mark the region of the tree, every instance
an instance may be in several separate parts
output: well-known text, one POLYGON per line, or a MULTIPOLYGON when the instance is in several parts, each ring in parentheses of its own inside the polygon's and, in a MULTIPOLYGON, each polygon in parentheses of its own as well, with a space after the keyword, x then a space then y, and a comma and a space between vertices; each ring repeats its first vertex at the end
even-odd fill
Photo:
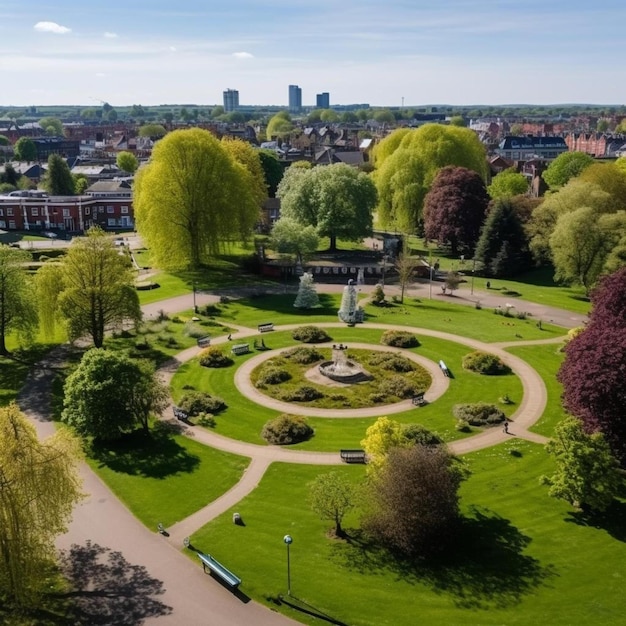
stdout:
POLYGON ((510 199, 498 199, 494 203, 489 212, 484 224, 476 249, 474 257, 482 265, 487 276, 501 277, 512 276, 529 268, 531 260, 526 233, 516 210, 510 199))
POLYGON ((51 154, 48 159, 48 165, 46 173, 44 177, 43 185, 50 195, 60 196, 69 195, 74 195, 75 191, 75 183, 67 163, 59 154, 51 154))
POLYGON ((423 446, 418 444, 407 448, 390 448, 386 463, 377 474, 371 475, 366 487, 366 510, 362 523, 364 530, 377 541, 393 550, 409 556, 426 556, 443 548, 454 534, 454 530, 459 521, 459 501, 458 490, 464 474, 456 467, 454 458, 441 446, 423 446))
POLYGON ((331 109, 325 109, 321 111, 320 117, 320 121, 327 123, 335 123, 339 121, 339 114, 335 110, 331 109))
POLYGON ((281 111, 275 115, 269 120, 266 131, 266 135, 269 141, 275 138, 283 138, 289 135, 293 129, 293 126, 290 115, 285 111, 281 111))
POLYGON ((46 135, 61 137, 65 136, 62 122, 58 118, 52 117, 45 117, 39 120, 39 124, 46 135))
POLYGON ((74 190, 76 195, 83 195, 91 183, 85 174, 80 173, 78 174, 72 174, 72 177, 74 185, 74 190))
POLYGON ((55 537, 66 531, 73 507, 83 497, 76 464, 80 456, 79 445, 67 430, 60 430, 41 443, 34 428, 14 404, 0 408, 0 594, 16 606, 35 606, 38 598, 49 586, 49 565, 56 558, 55 537))
POLYGON ((426 238, 436 240, 440 244, 446 244, 450 246, 452 254, 457 255, 460 250, 472 253, 479 237, 489 201, 483 180, 476 172, 463 167, 447 166, 439 170, 424 200, 424 231, 426 238))
POLYGON ((605 132, 609 130, 609 121, 605 119, 599 119, 597 122, 596 126, 596 130, 599 132, 605 132))
POLYGON ((335 470, 327 473, 318 475, 309 487, 309 494, 311 507, 315 513, 319 515, 321 520, 331 520, 335 525, 334 534, 337 538, 345 535, 341 525, 344 517, 354 507, 356 496, 354 486, 342 475, 335 470))
POLYGON ((466 127, 467 126, 467 122, 465 118, 461 115, 455 115, 457 116, 452 116, 449 121, 450 126, 466 127))
POLYGON ((611 199, 608 210, 615 211, 626 209, 626 172, 620 166, 613 162, 609 163, 600 163, 596 162, 589 166, 577 177, 581 181, 594 184, 610 195, 611 199))
POLYGON ((403 251, 397 258, 394 264, 394 266, 398 274, 398 281, 401 289, 400 298, 400 303, 403 303, 404 296, 406 289, 414 276, 415 270, 418 264, 418 260, 415 258, 408 255, 403 251))
POLYGON ((574 417, 568 417, 556 425, 554 438, 545 446, 547 452, 554 458, 557 466, 553 475, 541 477, 541 482, 550 486, 549 495, 553 497, 563 499, 575 507, 602 512, 608 508, 620 491, 623 480, 623 476, 619 469, 619 465, 612 453, 602 433, 587 434, 581 421, 574 417))
POLYGON ((278 194, 281 199, 281 214, 298 222, 304 226, 311 225, 315 227, 319 236, 328 236, 330 240, 330 250, 336 250, 337 238, 353 241, 357 241, 371 233, 373 210, 376 204, 376 189, 370 178, 365 174, 345 164, 333 164, 302 171, 285 185, 281 183, 278 194))
POLYGON ((542 177, 551 189, 564 186, 571 179, 577 177, 587 167, 591 165, 594 161, 592 157, 586 153, 573 151, 575 152, 564 152, 554 159, 542 174, 542 177))
POLYGON ((154 141, 163 137, 167 134, 167 130, 160 124, 151 123, 149 124, 144 124, 139 127, 138 135, 141 137, 149 137, 154 141))
POLYGON ((279 184, 280 183, 284 173, 284 169, 275 152, 267 149, 263 149, 258 151, 259 156, 264 173, 265 182, 268 194, 270 198, 274 198, 279 184))
POLYGON ((290 254, 294 254, 298 262, 302 264, 305 258, 315 252, 319 244, 319 239, 314 226, 303 226, 291 218, 285 217, 281 217, 274 225, 271 232, 270 246, 279 253, 290 254))
MULTIPOLYGON (((379 194, 378 217, 380 224, 387 228, 394 228, 407 233, 416 232, 421 226, 424 199, 439 169, 448 165, 460 166, 475 171, 485 180, 487 172, 485 148, 471 129, 435 124, 427 124, 417 129, 406 132, 402 137, 396 149, 380 163, 380 156, 387 148, 383 145, 387 140, 381 141, 381 147, 376 153, 376 166, 375 179, 379 194)), ((388 140, 395 142, 394 132, 388 140)))
POLYGON ((382 109, 374 112, 372 116, 374 120, 380 124, 395 124, 396 120, 395 116, 393 114, 390 110, 386 109, 382 109))
POLYGON ((0 183, 10 185, 14 188, 16 188, 21 177, 16 171, 11 163, 7 163, 4 168, 4 172, 0 173, 0 183))
POLYGON ((149 416, 154 413, 160 414, 167 405, 169 395, 167 390, 155 375, 154 370, 150 364, 138 362, 120 353, 94 348, 84 354, 79 365, 67 378, 64 388, 64 404, 62 420, 76 430, 79 435, 86 438, 91 437, 103 440, 113 440, 119 438, 122 433, 129 431, 139 424, 147 434, 149 430, 149 416))
POLYGON ((37 148, 34 142, 30 139, 26 137, 20 137, 14 145, 14 155, 17 161, 22 161, 31 162, 37 160, 37 148))
POLYGON ((10 332, 17 332, 20 337, 26 340, 30 340, 38 325, 37 308, 34 290, 28 276, 25 265, 32 257, 28 252, 17 249, 4 244, 0 244, 0 355, 8 354, 6 339, 10 332))
POLYGON ((459 273, 454 271, 450 271, 446 273, 445 283, 445 287, 450 293, 452 296, 455 290, 456 291, 462 281, 462 279, 459 273))
POLYGON ((155 146, 150 163, 137 174, 134 187, 134 203, 137 228, 149 246, 159 267, 166 268, 198 267, 223 249, 225 241, 237 236, 245 239, 259 220, 260 212, 257 200, 250 186, 250 178, 216 138, 209 131, 194 128, 171 132, 155 146))
POLYGON ((555 278, 566 283, 582 285, 588 294, 602 272, 611 252, 620 239, 626 236, 626 213, 614 215, 597 215, 594 209, 587 207, 582 207, 574 211, 561 215, 549 240, 552 258, 556 272, 555 278))
POLYGON ((293 306, 302 309, 311 309, 319 306, 319 299, 316 290, 312 273, 305 272, 300 278, 300 284, 297 296, 293 306))
POLYGON ((119 169, 130 174, 134 174, 140 164, 137 158, 133 153, 126 151, 122 151, 118 153, 116 159, 116 163, 119 169))
POLYGON ((141 311, 130 264, 126 256, 121 255, 111 239, 97 227, 88 231, 87 236, 74 240, 62 262, 54 266, 45 280, 38 281, 38 296, 42 319, 49 320, 44 324, 48 327, 59 312, 66 322, 70 338, 75 339, 88 334, 97 348, 103 346, 105 330, 129 320, 137 324, 141 318, 141 311), (51 279, 54 271, 58 280, 51 279))
POLYGON ((558 374, 558 379, 563 385, 563 402, 565 409, 583 422, 586 432, 603 432, 613 452, 622 465, 626 467, 626 387, 623 382, 626 369, 626 266, 601 280, 591 296, 593 307, 585 330, 568 342, 565 348, 565 358, 558 374))
POLYGON ((503 198, 507 198, 527 193, 529 188, 528 181, 524 175, 520 173, 514 168, 510 168, 499 173, 493 178, 491 183, 487 188, 487 192, 492 199, 503 198))
POLYGON ((221 140, 223 146, 233 159, 241 168, 239 173, 241 178, 246 178, 245 186, 253 195, 259 209, 268 197, 267 188, 263 169, 258 151, 249 143, 241 140, 226 137, 221 140))
POLYGON ((0 134, 0 146, 8 146, 10 145, 10 141, 6 135, 0 134))
POLYGON ((365 437, 360 444, 366 453, 368 460, 368 472, 370 467, 373 472, 379 470, 385 463, 389 452, 392 448, 403 447, 407 447, 414 444, 406 438, 402 424, 385 416, 378 418, 374 424, 367 428, 365 437))

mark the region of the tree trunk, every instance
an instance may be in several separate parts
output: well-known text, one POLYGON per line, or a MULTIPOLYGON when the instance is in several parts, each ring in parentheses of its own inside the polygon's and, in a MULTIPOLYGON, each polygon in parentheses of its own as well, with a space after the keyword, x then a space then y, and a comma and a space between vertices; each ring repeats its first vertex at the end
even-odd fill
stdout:
POLYGON ((334 252, 337 250, 337 240, 336 235, 332 234, 330 236, 330 242, 329 251, 334 252))

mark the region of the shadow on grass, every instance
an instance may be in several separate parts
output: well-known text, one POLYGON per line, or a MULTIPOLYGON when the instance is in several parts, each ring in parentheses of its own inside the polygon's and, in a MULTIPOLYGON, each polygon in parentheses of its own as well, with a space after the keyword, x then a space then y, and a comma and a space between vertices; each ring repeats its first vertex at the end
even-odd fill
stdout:
MULTIPOLYGON (((319 293, 318 296, 320 306, 313 309, 304 309, 294 308, 293 304, 295 299, 295 293, 287 294, 266 294, 242 299, 238 301, 238 305, 242 308, 249 308, 260 312, 264 311, 296 317, 308 318, 312 315, 318 316, 329 315, 336 316, 338 305, 337 299, 331 294, 323 293, 319 293)), ((266 321, 270 321, 271 314, 266 321)))
POLYGON ((87 541, 84 547, 74 544, 69 551, 64 551, 61 555, 61 570, 68 580, 71 590, 59 596, 72 600, 74 616, 73 624, 106 625, 114 624, 120 626, 141 624, 147 619, 171 614, 172 608, 160 601, 156 596, 162 595, 165 590, 162 582, 150 576, 144 566, 130 564, 121 553, 87 541))
POLYGON ((523 553, 531 541, 507 520, 488 511, 482 511, 477 509, 472 509, 471 516, 462 519, 456 535, 446 550, 428 558, 411 559, 393 554, 368 540, 359 530, 348 538, 349 547, 338 544, 334 546, 332 558, 343 567, 365 574, 376 572, 393 580, 404 580, 410 583, 423 585, 440 594, 449 594, 457 607, 473 609, 506 608, 519 603, 525 595, 530 594, 555 574, 552 567, 543 565, 536 559, 523 553))
POLYGON ((615 539, 622 542, 626 542, 626 502, 615 500, 607 510, 602 512, 579 511, 570 513, 570 516, 564 521, 576 523, 581 526, 593 527, 604 530, 615 539))
POLYGON ((169 425, 162 426, 158 421, 149 435, 142 430, 137 430, 123 436, 120 440, 113 442, 93 442, 89 455, 101 465, 117 472, 159 479, 179 473, 192 473, 200 463, 200 458, 190 453, 174 439, 169 425))
POLYGON ((320 621, 335 625, 336 626, 348 626, 347 624, 332 617, 322 612, 318 609, 302 600, 299 599, 295 596, 291 595, 289 596, 279 596, 276 604, 283 604, 299 612, 315 618, 320 621))

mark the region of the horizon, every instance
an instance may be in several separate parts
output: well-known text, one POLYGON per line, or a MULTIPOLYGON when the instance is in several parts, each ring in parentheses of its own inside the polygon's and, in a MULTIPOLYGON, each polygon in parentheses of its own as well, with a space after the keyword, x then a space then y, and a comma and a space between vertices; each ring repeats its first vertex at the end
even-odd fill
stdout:
POLYGON ((377 108, 518 106, 505 103, 530 102, 529 106, 553 106, 589 102, 589 106, 622 106, 626 101, 618 75, 625 48, 622 25, 626 20, 626 2, 607 0, 590 6, 580 0, 530 0, 522 5, 501 0, 443 0, 435 6, 420 0, 408 5, 404 0, 390 0, 383 8, 373 0, 346 0, 339 7, 330 0, 319 0, 314 7, 297 0, 273 0, 261 6, 252 0, 234 0, 226 6, 214 7, 192 0, 179 10, 164 0, 125 2, 112 0, 104 6, 88 6, 76 0, 59 0, 52 6, 42 0, 35 0, 26 7, 15 0, 0 5, 0 69, 9 107, 44 106, 95 106, 103 101, 115 106, 165 106, 166 101, 197 102, 200 107, 222 105, 222 92, 229 88, 239 91, 241 106, 287 106, 289 84, 301 86, 303 107, 314 107, 317 93, 329 92, 331 105, 365 103, 377 108), (409 104, 428 101, 448 103, 437 105, 409 104))

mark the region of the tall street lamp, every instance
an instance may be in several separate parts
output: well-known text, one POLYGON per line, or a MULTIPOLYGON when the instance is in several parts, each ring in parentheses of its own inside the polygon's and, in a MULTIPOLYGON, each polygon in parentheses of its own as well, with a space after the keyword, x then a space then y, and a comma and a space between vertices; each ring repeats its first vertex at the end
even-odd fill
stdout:
POLYGON ((196 302, 196 284, 194 280, 192 284, 193 294, 193 301, 194 313, 198 314, 198 308, 196 302))
POLYGON ((285 535, 283 540, 287 547, 287 591, 288 595, 291 595, 290 564, 290 546, 293 541, 292 537, 289 534, 285 535))
POLYGON ((471 295, 473 295, 474 285, 474 278, 475 272, 476 260, 474 257, 472 267, 471 290, 471 295))

